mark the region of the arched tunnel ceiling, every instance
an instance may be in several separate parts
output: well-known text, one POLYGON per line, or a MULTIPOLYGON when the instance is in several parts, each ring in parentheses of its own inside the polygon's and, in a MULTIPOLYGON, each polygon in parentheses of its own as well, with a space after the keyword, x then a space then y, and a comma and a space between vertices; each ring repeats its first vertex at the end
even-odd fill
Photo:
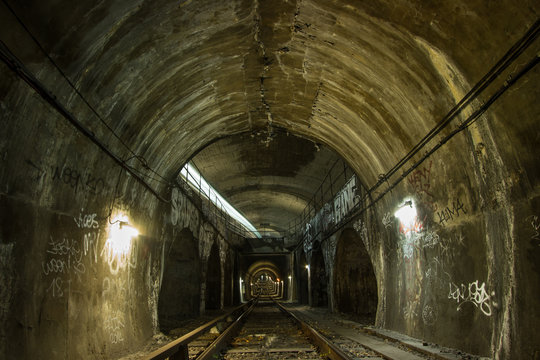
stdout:
MULTIPOLYGON (((192 161, 206 180, 251 222, 260 231, 271 231, 270 235, 287 230, 289 223, 298 218, 333 166, 343 166, 339 156, 327 147, 283 132, 275 132, 270 141, 265 134, 259 132, 232 136, 218 141, 205 148, 194 157, 192 161)), ((336 192, 346 180, 334 177, 336 192)))
MULTIPOLYGON (((219 138, 237 134, 258 132, 263 139, 279 128, 334 150, 351 164, 364 184, 370 185, 408 151, 453 105, 461 90, 479 79, 483 74, 537 18, 537 2, 459 0, 447 2, 416 0, 366 1, 289 0, 181 1, 159 0, 155 1, 104 1, 9 2, 44 47, 119 136, 158 173, 171 180, 191 156, 219 138)), ((322 176, 321 170, 314 165, 301 175, 297 170, 307 163, 308 152, 298 157, 272 157, 276 160, 259 169, 251 165, 268 160, 258 148, 255 157, 242 155, 251 150, 248 140, 238 149, 198 163, 210 180, 250 216, 256 225, 261 222, 252 213, 263 209, 252 200, 258 193, 272 222, 282 224, 285 217, 298 211, 302 205, 295 199, 304 198, 322 176), (285 168, 295 174, 296 184, 275 181, 285 168), (222 170, 237 159, 238 169, 222 170), (230 175, 243 178, 231 182, 230 175), (223 163, 212 171, 211 164, 223 163)), ((64 102, 83 114, 87 111, 75 98, 67 85, 44 58, 22 30, 7 34, 6 43, 64 102)), ((126 152, 103 126, 90 116, 83 117, 85 125, 118 152, 126 152)), ((21 27, 7 11, 3 11, 1 21, 6 29, 21 27)), ((330 161, 330 155, 320 155, 321 164, 330 161)))

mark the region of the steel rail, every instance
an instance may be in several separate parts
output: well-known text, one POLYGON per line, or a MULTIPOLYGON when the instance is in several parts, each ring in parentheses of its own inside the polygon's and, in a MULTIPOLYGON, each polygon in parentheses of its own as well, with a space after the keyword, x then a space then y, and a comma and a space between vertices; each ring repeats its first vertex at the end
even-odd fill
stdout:
POLYGON ((205 360, 216 359, 218 354, 224 349, 225 349, 233 337, 236 336, 242 325, 253 309, 256 304, 258 299, 255 299, 250 307, 244 312, 228 327, 198 356, 197 355, 196 360, 205 360))
POLYGON ((351 360, 353 359, 349 356, 342 350, 325 337, 312 327, 300 319, 282 305, 273 299, 274 303, 280 308, 280 310, 293 319, 310 339, 313 344, 318 348, 320 353, 322 353, 332 360, 351 360))
MULTIPOLYGON (((145 359, 148 360, 163 360, 168 358, 171 360, 189 360, 188 349, 188 344, 202 335, 208 330, 219 323, 222 322, 235 313, 247 307, 251 309, 254 303, 254 300, 241 305, 229 312, 201 326, 179 338, 156 350, 149 354, 145 359)), ((245 314, 245 310, 240 316, 241 317, 245 314)))

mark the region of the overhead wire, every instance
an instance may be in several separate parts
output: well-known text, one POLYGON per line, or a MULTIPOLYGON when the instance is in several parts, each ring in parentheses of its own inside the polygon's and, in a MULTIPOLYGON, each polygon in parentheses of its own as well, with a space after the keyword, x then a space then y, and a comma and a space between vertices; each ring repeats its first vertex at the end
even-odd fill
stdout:
MULTIPOLYGON (((385 174, 382 174, 376 184, 371 187, 364 196, 363 200, 351 212, 343 222, 329 232, 334 233, 348 224, 360 214, 373 206, 395 187, 409 174, 455 135, 469 127, 481 117, 493 103, 522 77, 536 66, 540 61, 538 51, 533 58, 514 75, 509 76, 507 80, 471 115, 429 150, 417 161, 407 169, 392 183, 374 198, 370 195, 385 182, 408 162, 451 122, 460 112, 474 100, 504 72, 533 42, 540 32, 540 20, 537 20, 529 29, 482 78, 460 101, 457 105, 453 107, 437 125, 433 128, 397 163, 385 174), (372 199, 368 205, 364 205, 364 200, 368 197, 372 199)), ((303 243, 303 239, 294 247, 297 248, 303 243)))
MULTIPOLYGON (((175 185, 149 166, 145 158, 135 153, 131 147, 126 143, 104 119, 80 91, 53 58, 49 54, 33 33, 6 0, 2 0, 2 2, 39 49, 77 95, 97 118, 107 129, 132 156, 126 160, 122 159, 115 154, 114 155, 115 160, 120 160, 123 167, 137 173, 142 176, 170 187, 175 185), (127 163, 131 159, 137 159, 143 168, 149 171, 161 179, 159 180, 146 174, 127 163)), ((2 41, 3 60, 7 63, 11 62, 7 65, 13 70, 14 65, 17 71, 22 70, 27 73, 27 76, 22 77, 27 83, 32 82, 31 86, 43 96, 47 92, 51 98, 60 105, 56 96, 49 92, 42 83, 37 80, 15 55, 11 52, 6 44, 2 41)), ((84 135, 89 136, 95 139, 95 135, 85 128, 84 135)), ((61 104, 62 111, 59 112, 64 116, 66 112, 70 112, 61 104)), ((83 125, 77 120, 77 130, 81 131, 83 125)), ((65 117, 72 122, 76 119, 71 113, 70 116, 65 117)), ((106 145, 100 142, 100 148, 106 145)), ((107 152, 113 153, 109 149, 107 152)), ((58 106, 52 105, 56 108, 58 106)))
POLYGON ((403 165, 413 157, 434 137, 439 133, 474 100, 520 55, 521 55, 536 38, 540 30, 540 20, 537 20, 528 30, 499 60, 448 113, 399 161, 385 174, 381 175, 379 180, 373 187, 369 189, 370 192, 378 187, 387 179, 400 169, 403 165))
POLYGON ((122 139, 102 117, 83 95, 61 68, 45 49, 41 43, 9 4, 6 0, 2 0, 3 3, 21 26, 52 65, 56 69, 78 96, 88 107, 91 111, 99 120, 113 135, 132 155, 144 164, 147 161, 142 157, 136 154, 122 139))
POLYGON ((68 110, 58 101, 57 97, 48 90, 24 65, 9 49, 5 43, 0 40, 0 58, 7 66, 32 88, 62 116, 70 122, 79 132, 90 140, 96 145, 115 162, 127 171, 140 183, 145 187, 160 200, 164 202, 169 202, 162 197, 143 179, 136 173, 119 157, 103 143, 90 131, 68 110))

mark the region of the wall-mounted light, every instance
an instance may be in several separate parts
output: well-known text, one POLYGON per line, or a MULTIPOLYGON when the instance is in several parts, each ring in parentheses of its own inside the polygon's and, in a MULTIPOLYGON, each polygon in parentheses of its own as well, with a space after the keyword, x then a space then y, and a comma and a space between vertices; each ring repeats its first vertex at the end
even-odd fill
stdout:
POLYGON ((115 217, 111 223, 109 230, 109 237, 107 241, 107 245, 109 246, 109 250, 115 255, 123 256, 129 254, 131 249, 131 245, 132 239, 139 235, 139 231, 135 228, 129 224, 128 216, 121 214, 115 217))
POLYGON ((309 265, 305 265, 305 268, 309 271, 310 270, 310 266, 309 265))
POLYGON ((411 225, 415 222, 417 214, 416 208, 414 204, 413 200, 409 199, 403 203, 395 213, 394 216, 398 218, 402 224, 410 226, 411 225))

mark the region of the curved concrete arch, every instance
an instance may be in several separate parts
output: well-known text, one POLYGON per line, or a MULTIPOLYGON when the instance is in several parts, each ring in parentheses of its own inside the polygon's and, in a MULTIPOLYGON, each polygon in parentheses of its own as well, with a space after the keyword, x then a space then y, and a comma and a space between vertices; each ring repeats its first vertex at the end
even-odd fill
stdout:
MULTIPOLYGON (((204 263, 210 255, 218 227, 238 263, 225 269, 239 279, 242 260, 257 247, 226 229, 225 220, 203 214, 198 200, 188 201, 177 185, 178 168, 213 148, 222 155, 201 162, 213 176, 212 186, 227 193, 258 227, 283 230, 310 198, 309 216, 330 203, 310 194, 321 182, 332 159, 343 159, 357 175, 357 183, 370 190, 363 210, 342 217, 358 233, 376 271, 381 298, 377 312, 377 326, 494 359, 537 357, 540 285, 538 134, 538 68, 519 73, 538 53, 538 0, 458 0, 443 2, 416 0, 354 0, 198 1, 32 1, 4 1, 0 10, 1 47, 0 92, 2 119, 0 138, 0 308, 0 357, 28 359, 38 353, 44 358, 90 358, 100 348, 106 358, 138 348, 159 329, 159 294, 172 290, 164 282, 179 259, 172 259, 169 245, 188 227, 197 241, 199 256, 204 263), (488 70, 531 29, 524 47, 471 102, 401 167, 399 162, 450 111, 488 70), (125 215, 122 228, 139 230, 115 239, 112 213, 125 215), (414 215, 402 219, 396 210, 414 206, 414 215), (469 115, 482 111, 482 116, 468 124, 469 115), (492 103, 490 96, 506 91, 492 103)), ((299 300, 307 302, 308 275, 301 241, 304 233, 286 239, 261 239, 285 245, 258 247, 290 253, 293 265, 279 266, 295 274, 299 300)), ((307 234, 315 248, 331 234, 307 234)), ((205 292, 191 289, 187 297, 204 299, 205 292)), ((209 261, 211 265, 224 264, 223 258, 209 261)), ((342 188, 328 188, 333 197, 342 188)), ((276 271, 269 263, 260 268, 276 271)))

